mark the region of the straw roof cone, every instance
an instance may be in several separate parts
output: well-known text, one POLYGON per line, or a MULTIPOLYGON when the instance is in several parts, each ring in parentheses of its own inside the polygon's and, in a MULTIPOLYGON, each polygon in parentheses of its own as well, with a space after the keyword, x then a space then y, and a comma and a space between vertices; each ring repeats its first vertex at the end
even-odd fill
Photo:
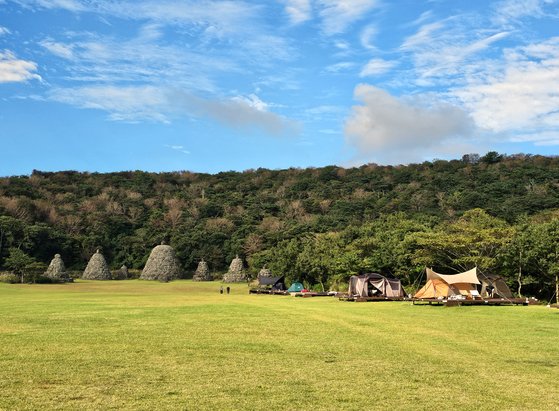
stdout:
POLYGON ((53 258, 44 274, 44 276, 49 278, 53 280, 59 280, 68 278, 68 274, 67 274, 65 266, 60 254, 55 254, 54 258, 53 258))
POLYGON ((117 271, 115 273, 114 279, 119 280, 123 280, 128 279, 129 273, 128 274, 128 269, 126 265, 122 265, 122 267, 117 271))
POLYGON ((111 280, 112 276, 104 257, 98 249, 94 255, 90 259, 82 276, 83 279, 92 280, 111 280))
POLYGON ((207 262, 206 262, 202 259, 199 263, 196 271, 193 277, 194 282, 195 281, 212 281, 213 279, 210 273, 207 262))
POLYGON ((235 259, 233 259, 230 265, 228 272, 224 275, 223 280, 225 282, 241 282, 246 281, 246 274, 243 266, 243 262, 241 258, 237 255, 235 259))
POLYGON ((258 277, 272 277, 272 273, 271 270, 270 270, 264 266, 259 272, 258 277))
POLYGON ((162 244, 155 247, 152 251, 147 261, 139 279, 150 280, 169 281, 180 277, 181 270, 179 261, 176 256, 175 250, 169 245, 162 244))

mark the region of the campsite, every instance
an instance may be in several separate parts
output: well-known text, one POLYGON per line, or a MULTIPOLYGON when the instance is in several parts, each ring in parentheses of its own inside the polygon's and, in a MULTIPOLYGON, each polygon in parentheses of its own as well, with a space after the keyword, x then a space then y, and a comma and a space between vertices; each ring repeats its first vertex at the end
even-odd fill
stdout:
POLYGON ((219 294, 219 283, 179 280, 167 283, 155 281, 77 281, 71 284, 21 285, 0 284, 0 343, 2 355, 0 409, 208 409, 311 409, 322 410, 349 409, 429 409, 450 406, 466 410, 493 409, 556 410, 557 379, 559 351, 559 311, 541 305, 526 307, 445 307, 414 306, 408 301, 377 304, 347 304, 335 298, 301 298, 248 294, 247 284, 231 284, 231 295, 219 294))

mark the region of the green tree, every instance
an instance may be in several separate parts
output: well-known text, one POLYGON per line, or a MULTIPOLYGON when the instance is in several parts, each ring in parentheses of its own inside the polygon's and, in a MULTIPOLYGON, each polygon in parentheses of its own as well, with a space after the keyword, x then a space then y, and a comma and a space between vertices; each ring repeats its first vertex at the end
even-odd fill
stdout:
POLYGON ((510 243, 513 232, 512 228, 504 221, 491 216, 481 209, 474 209, 466 212, 460 219, 450 223, 443 223, 430 232, 418 233, 414 236, 415 241, 419 247, 415 251, 414 261, 425 266, 430 266, 453 270, 466 270, 476 266, 482 273, 494 271, 499 265, 499 260, 505 249, 510 243))
POLYGON ((44 268, 42 264, 37 262, 34 258, 28 255, 20 249, 16 248, 9 248, 9 255, 6 259, 6 266, 13 271, 14 274, 20 276, 21 280, 21 283, 24 283, 25 274, 32 270, 38 270, 44 268))

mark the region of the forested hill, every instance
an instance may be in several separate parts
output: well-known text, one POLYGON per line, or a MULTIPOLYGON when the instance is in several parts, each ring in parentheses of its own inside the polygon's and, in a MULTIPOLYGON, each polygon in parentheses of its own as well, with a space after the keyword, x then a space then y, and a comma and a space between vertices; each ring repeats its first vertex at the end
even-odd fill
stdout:
POLYGON ((446 271, 475 263, 489 270, 506 271, 512 280, 519 265, 525 265, 527 283, 541 283, 542 261, 518 261, 504 255, 510 241, 517 241, 521 232, 554 223, 554 210, 559 209, 559 158, 524 155, 503 156, 491 151, 484 156, 468 155, 460 160, 427 162, 405 166, 380 166, 372 164, 346 169, 334 166, 306 169, 271 170, 263 169, 221 173, 213 175, 188 172, 150 173, 140 171, 111 173, 49 172, 34 171, 31 176, 0 178, 0 269, 9 268, 9 256, 15 247, 40 263, 48 263, 55 253, 60 253, 68 267, 82 269, 95 249, 101 247, 111 267, 142 267, 152 247, 164 240, 176 248, 186 272, 192 271, 203 257, 214 271, 224 271, 235 254, 242 256, 254 273, 265 264, 294 278, 302 278, 310 284, 341 282, 352 272, 381 271, 411 280, 427 262, 446 271), (459 226, 466 223, 477 229, 496 228, 510 231, 496 234, 502 248, 490 255, 486 251, 474 250, 459 261, 438 242, 436 235, 455 231, 457 235, 470 230, 459 226))

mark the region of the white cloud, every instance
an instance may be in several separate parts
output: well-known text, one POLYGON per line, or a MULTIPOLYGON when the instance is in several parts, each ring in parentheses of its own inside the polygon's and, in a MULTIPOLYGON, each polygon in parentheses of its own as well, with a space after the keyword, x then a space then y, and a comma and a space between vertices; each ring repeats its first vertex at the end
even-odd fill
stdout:
POLYGON ((191 154, 191 152, 190 151, 185 149, 184 146, 180 145, 165 145, 165 147, 167 147, 173 150, 178 151, 184 154, 191 154))
POLYGON ((378 32, 378 28, 377 27, 372 25, 369 25, 363 29, 360 35, 360 42, 362 46, 363 47, 367 49, 373 50, 377 48, 373 45, 373 39, 374 39, 378 32))
POLYGON ((554 0, 503 0, 494 5, 495 11, 493 18, 493 23, 505 25, 510 24, 524 17, 536 18, 545 15, 544 9, 546 4, 550 4, 554 3, 554 0))
POLYGON ((88 87, 57 89, 51 90, 50 99, 63 103, 86 109, 95 109, 109 112, 109 120, 135 122, 148 120, 160 122, 168 122, 169 102, 165 92, 153 86, 115 87, 117 86, 92 86, 88 87))
POLYGON ((46 39, 38 43, 43 47, 49 51, 56 56, 71 60, 74 56, 72 46, 56 42, 49 39, 46 39))
POLYGON ((1 26, 0 27, 0 36, 11 34, 11 32, 8 28, 1 26))
POLYGON ((257 97, 253 95, 246 98, 241 98, 237 97, 229 99, 217 100, 211 100, 198 97, 186 92, 178 90, 174 90, 168 93, 169 100, 173 103, 174 109, 192 115, 202 117, 208 117, 234 129, 263 131, 269 134, 276 135, 295 134, 299 133, 299 124, 291 120, 272 112, 266 110, 268 104, 263 102, 257 97))
POLYGON ((17 82, 24 82, 32 79, 41 80, 41 77, 36 73, 37 69, 37 65, 35 62, 18 59, 13 52, 6 50, 0 52, 0 83, 17 82))
POLYGON ((351 116, 346 120, 345 129, 346 141, 358 150, 360 156, 374 159, 378 161, 409 161, 416 160, 426 151, 431 150, 431 154, 441 151, 441 145, 457 142, 461 144, 462 139, 470 137, 473 131, 473 122, 466 112, 459 108, 444 102, 435 101, 428 97, 408 99, 399 99, 380 89, 370 85, 361 84, 355 88, 355 98, 363 103, 353 107, 351 116))
POLYGON ((479 126, 498 133, 505 132, 512 132, 534 136, 542 134, 542 141, 547 139, 547 131, 559 132, 559 36, 544 42, 514 49, 505 53, 506 59, 502 68, 493 69, 480 80, 472 79, 468 85, 455 91, 455 93, 471 111, 474 119, 479 126))
POLYGON ((87 7, 81 2, 77 0, 17 0, 17 2, 24 6, 29 7, 35 7, 51 9, 62 9, 67 10, 73 12, 79 12, 86 11, 87 7))
POLYGON ((433 34, 445 27, 442 22, 435 22, 421 26, 419 30, 414 34, 406 38, 403 43, 400 47, 400 49, 405 50, 409 50, 421 45, 427 44, 431 44, 433 41, 433 34))
POLYGON ((379 75, 385 73, 395 66, 397 64, 392 61, 388 61, 381 59, 371 59, 364 67, 360 73, 360 77, 363 77, 379 75))
POLYGON ((324 71, 330 73, 338 73, 346 71, 351 69, 355 67, 355 63, 345 61, 347 62, 341 62, 330 65, 325 68, 324 71))
POLYGON ((308 20, 311 18, 312 11, 311 2, 310 0, 281 0, 286 5, 285 10, 289 17, 292 24, 298 24, 308 20))
POLYGON ((317 0, 317 6, 321 8, 319 13, 322 19, 322 28, 325 34, 329 35, 333 35, 342 33, 353 23, 364 18, 366 14, 378 6, 378 0, 317 0))
POLYGON ((295 122, 267 110, 268 105, 254 95, 246 97, 237 97, 229 99, 213 100, 199 97, 181 90, 148 86, 131 86, 127 87, 105 86, 90 86, 90 87, 52 89, 49 99, 85 109, 94 109, 109 112, 109 120, 130 122, 151 121, 167 123, 172 119, 181 116, 210 118, 234 129, 259 130, 271 134, 278 135, 297 132, 298 126, 295 122))
POLYGON ((434 84, 446 85, 463 83, 465 78, 480 71, 487 62, 480 54, 490 52, 494 44, 508 37, 511 33, 507 31, 473 29, 470 25, 473 21, 465 16, 455 16, 445 20, 421 26, 415 34, 405 39, 399 49, 409 56, 414 66, 412 74, 415 84, 423 86, 430 86, 434 84))
POLYGON ((240 102, 246 104, 255 109, 262 112, 268 111, 269 105, 269 104, 263 101, 257 96, 255 94, 251 94, 248 96, 239 96, 232 98, 232 100, 240 102))

